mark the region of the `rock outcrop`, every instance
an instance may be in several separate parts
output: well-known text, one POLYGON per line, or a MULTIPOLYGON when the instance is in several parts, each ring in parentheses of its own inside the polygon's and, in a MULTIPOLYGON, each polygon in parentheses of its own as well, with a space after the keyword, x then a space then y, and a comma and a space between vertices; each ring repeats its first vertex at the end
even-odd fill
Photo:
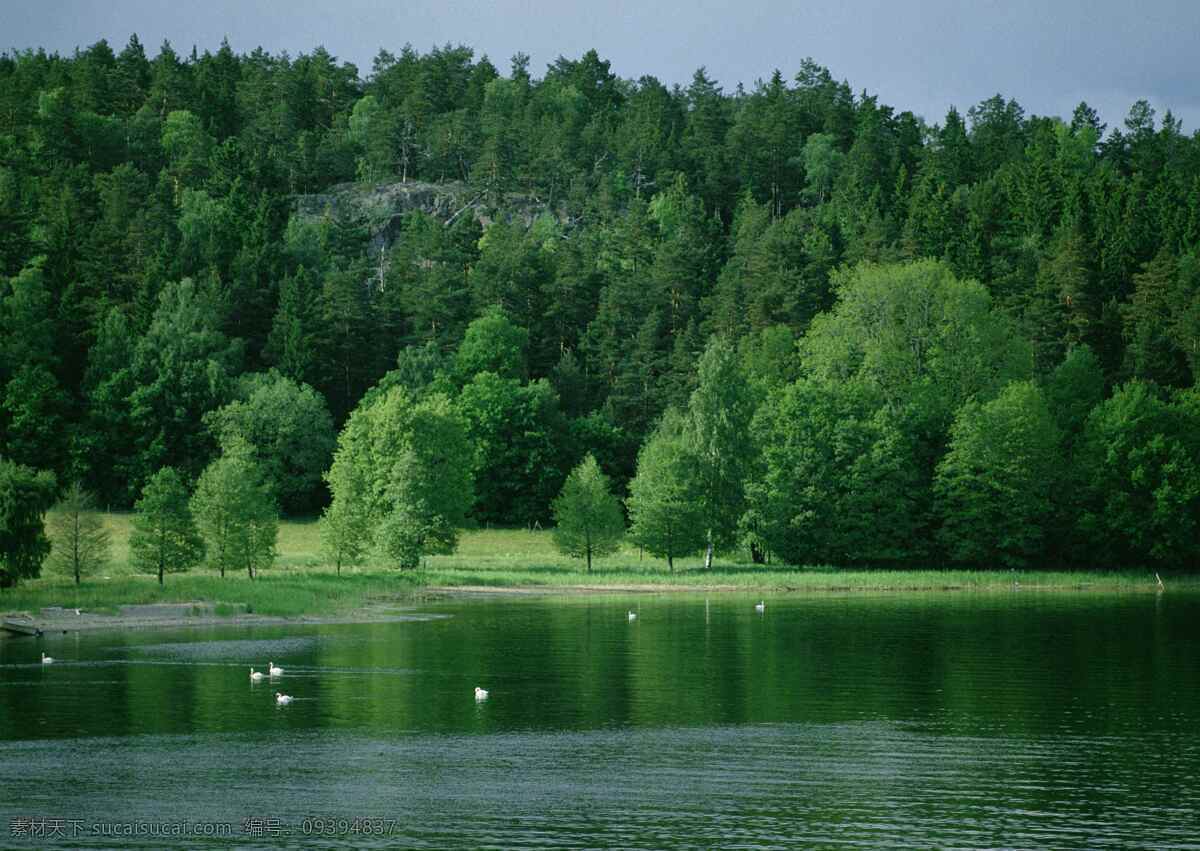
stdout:
POLYGON ((399 235, 404 216, 415 211, 421 211, 447 223, 460 216, 473 215, 485 226, 500 216, 510 221, 520 221, 528 225, 539 216, 550 213, 562 219, 563 214, 536 198, 518 193, 507 193, 499 206, 488 200, 485 193, 462 182, 431 183, 409 182, 405 183, 370 184, 348 183, 334 186, 324 193, 295 196, 295 210, 297 215, 304 217, 320 217, 328 211, 334 215, 348 213, 365 221, 370 229, 372 252, 391 246, 399 235))

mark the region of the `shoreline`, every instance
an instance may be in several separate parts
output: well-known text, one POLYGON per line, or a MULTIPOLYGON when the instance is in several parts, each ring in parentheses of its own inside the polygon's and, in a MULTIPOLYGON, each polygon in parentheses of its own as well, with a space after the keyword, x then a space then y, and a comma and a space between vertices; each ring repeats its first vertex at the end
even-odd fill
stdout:
POLYGON ((184 604, 125 606, 116 614, 81 611, 77 616, 73 610, 44 611, 38 616, 21 613, 0 614, 0 625, 10 622, 37 630, 38 635, 24 635, 12 633, 0 626, 0 639, 40 638, 74 633, 113 630, 172 629, 230 626, 236 627, 357 624, 431 621, 447 616, 418 612, 414 606, 371 606, 331 615, 312 614, 288 616, 241 612, 218 614, 214 611, 217 604, 209 601, 196 601, 184 604), (171 608, 180 609, 175 614, 162 611, 171 608))
POLYGON ((1120 594, 1133 593, 1159 593, 1155 583, 1150 581, 1144 585, 1117 585, 1082 581, 1077 583, 1015 584, 1009 582, 977 583, 953 582, 922 584, 811 584, 803 585, 667 584, 645 583, 615 584, 511 585, 436 585, 423 587, 423 592, 433 594, 472 596, 493 594, 501 596, 636 594, 705 593, 722 594, 732 593, 759 594, 851 594, 870 593, 893 594, 941 592, 951 593, 966 592, 996 593, 1014 591, 1043 592, 1094 592, 1120 594))
MULTIPOLYGON (((131 514, 102 515, 113 542, 110 562, 75 585, 70 577, 53 572, 0 591, 0 620, 21 613, 30 621, 55 620, 48 629, 69 632, 90 629, 364 622, 388 616, 433 598, 488 596, 513 600, 550 596, 681 594, 926 594, 1009 593, 1016 589, 1046 593, 1140 594, 1158 590, 1153 568, 1108 570, 1100 563, 1090 569, 1062 570, 1049 565, 1021 570, 942 567, 835 567, 828 565, 750 564, 734 552, 718 558, 710 570, 702 568, 697 557, 677 560, 673 573, 664 561, 647 555, 627 544, 587 572, 583 564, 556 551, 550 532, 503 528, 463 530, 454 554, 427 556, 418 570, 397 570, 377 557, 339 571, 321 554, 318 524, 304 519, 281 522, 275 563, 250 581, 244 573, 221 576, 209 567, 170 575, 164 585, 132 569, 128 548, 131 514), (119 614, 134 605, 183 607, 136 616, 119 614), (87 625, 74 614, 75 608, 98 617, 87 625)), ((1166 591, 1200 593, 1200 573, 1167 575, 1166 591)))
MULTIPOLYGON (((1154 581, 1119 583, 1095 581, 1095 575, 1080 575, 1079 581, 1046 583, 998 581, 968 582, 947 580, 940 582, 844 582, 815 583, 802 585, 768 584, 764 585, 660 583, 593 583, 488 585, 482 584, 435 584, 413 587, 386 600, 376 598, 329 613, 270 614, 248 611, 246 606, 215 600, 118 605, 116 612, 78 610, 52 606, 44 607, 35 614, 28 611, 0 611, 0 624, 8 621, 19 628, 37 630, 38 635, 22 635, 0 628, 0 640, 111 630, 175 629, 205 627, 235 627, 358 624, 426 621, 448 616, 418 610, 423 602, 456 598, 494 598, 571 597, 660 594, 835 595, 877 594, 881 595, 982 593, 987 594, 1052 593, 1071 594, 1140 595, 1165 593, 1154 581)), ((1192 581, 1184 581, 1184 592, 1196 591, 1192 581)))

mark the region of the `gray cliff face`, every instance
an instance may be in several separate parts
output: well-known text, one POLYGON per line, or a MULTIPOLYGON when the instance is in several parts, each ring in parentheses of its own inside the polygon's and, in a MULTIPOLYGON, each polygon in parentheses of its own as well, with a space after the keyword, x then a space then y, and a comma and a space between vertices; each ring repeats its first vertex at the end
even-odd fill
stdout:
POLYGON ((506 194, 499 205, 488 199, 486 193, 461 182, 427 183, 410 181, 406 183, 366 184, 350 183, 333 186, 327 193, 294 196, 295 214, 305 218, 315 218, 326 214, 339 215, 345 211, 361 217, 367 222, 371 236, 370 247, 373 253, 388 247, 399 237, 404 216, 415 211, 421 211, 446 223, 460 216, 473 214, 485 227, 498 217, 530 225, 540 215, 550 213, 561 219, 563 214, 536 198, 518 193, 506 194))

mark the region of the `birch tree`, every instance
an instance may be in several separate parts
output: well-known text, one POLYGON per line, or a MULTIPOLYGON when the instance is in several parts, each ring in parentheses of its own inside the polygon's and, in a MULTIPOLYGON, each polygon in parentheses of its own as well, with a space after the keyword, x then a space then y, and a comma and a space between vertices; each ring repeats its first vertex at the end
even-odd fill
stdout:
POLYGON ((672 572, 675 558, 693 553, 705 547, 706 537, 700 505, 696 498, 693 467, 683 432, 683 417, 674 409, 669 409, 662 421, 643 447, 638 456, 637 474, 630 484, 630 496, 627 502, 631 524, 629 532, 631 540, 652 554, 666 559, 672 572))
POLYGON ((750 425, 754 412, 753 391, 741 371, 734 348, 722 338, 713 338, 699 361, 699 385, 690 398, 685 429, 686 442, 695 464, 696 497, 705 535, 705 569, 711 568, 714 549, 730 546, 736 541, 739 521, 745 505, 744 484, 750 476, 754 450, 750 436, 750 425))

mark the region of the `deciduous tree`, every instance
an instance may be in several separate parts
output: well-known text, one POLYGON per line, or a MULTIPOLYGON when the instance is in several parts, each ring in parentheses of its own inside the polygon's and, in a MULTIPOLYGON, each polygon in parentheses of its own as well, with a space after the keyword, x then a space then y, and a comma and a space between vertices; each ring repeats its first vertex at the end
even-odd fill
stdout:
POLYGON ((1010 383, 998 397, 986 403, 967 402, 955 417, 948 451, 938 467, 934 484, 936 510, 942 524, 937 537, 952 561, 982 567, 1026 567, 1043 552, 1045 534, 1062 464, 1059 432, 1041 390, 1030 381, 1010 383))
POLYGON ((404 387, 394 386, 382 394, 367 398, 353 413, 339 437, 333 464, 327 476, 333 500, 325 516, 324 530, 331 536, 325 547, 340 565, 341 558, 351 561, 360 556, 368 546, 376 546, 404 567, 413 566, 412 553, 453 551, 473 498, 471 449, 460 416, 446 397, 434 394, 417 401, 404 387))
POLYGON ((740 368, 735 349, 723 338, 713 338, 699 362, 699 385, 690 398, 687 411, 686 440, 696 467, 696 497, 700 507, 706 539, 705 569, 711 568, 714 549, 731 545, 736 539, 739 520, 744 509, 744 487, 750 472, 754 449, 753 443, 747 439, 754 410, 754 397, 740 368))
POLYGON ((552 505, 556 525, 553 534, 554 545, 567 556, 586 559, 589 574, 593 558, 613 553, 617 550, 625 531, 620 505, 615 496, 610 493, 607 478, 601 471, 594 457, 590 453, 568 476, 559 495, 552 505))
POLYGON ((285 511, 299 513, 312 510, 322 502, 321 476, 331 462, 335 438, 332 420, 323 398, 308 385, 298 383, 273 371, 269 373, 246 374, 238 382, 237 399, 207 415, 206 420, 223 452, 229 453, 240 442, 248 443, 270 489, 285 511))
POLYGON ((838 301, 832 310, 817 317, 800 347, 807 374, 835 383, 856 376, 876 386, 890 405, 917 402, 944 429, 959 406, 969 398, 984 400, 994 397, 1009 381, 1028 378, 1032 372, 1032 357, 1029 346, 1004 317, 994 310, 986 288, 974 281, 960 281, 946 264, 925 260, 902 264, 862 264, 839 274, 835 283, 838 301))
POLYGON ((1200 509, 1200 407, 1192 390, 1171 401, 1158 388, 1140 381, 1132 381, 1117 388, 1111 397, 1098 405, 1088 418, 1076 458, 1087 474, 1082 484, 1082 507, 1077 518, 1078 528, 1093 563, 1108 566, 1157 564, 1166 567, 1194 567, 1200 560, 1197 532, 1200 509))
POLYGON ((877 389, 860 378, 830 383, 806 377, 771 394, 756 413, 753 425, 753 439, 763 454, 747 487, 748 518, 754 522, 754 535, 775 555, 790 564, 893 564, 920 559, 925 553, 922 529, 928 484, 923 476, 909 412, 889 410, 877 389))
POLYGON ((474 515, 481 521, 530 523, 547 519, 547 508, 561 484, 570 463, 567 420, 560 411, 557 394, 544 378, 523 385, 514 379, 502 378, 491 372, 481 372, 464 387, 455 404, 465 426, 474 453, 475 497, 474 515))
POLYGON ((146 483, 136 504, 129 543, 131 563, 136 570, 157 575, 160 586, 166 573, 186 572, 203 560, 205 553, 204 541, 197 530, 188 502, 188 493, 182 477, 172 467, 159 469, 146 483))
POLYGON ((254 449, 242 440, 229 443, 222 455, 211 463, 200 476, 190 502, 190 507, 198 528, 205 540, 208 561, 219 570, 223 579, 226 569, 244 569, 252 581, 259 570, 272 564, 276 555, 275 549, 278 527, 278 509, 270 485, 252 454, 254 449))
POLYGON ((629 538, 652 554, 666 558, 669 569, 673 571, 674 559, 702 550, 706 543, 702 510, 696 493, 695 468, 684 433, 683 416, 674 409, 668 409, 659 425, 646 441, 638 455, 637 474, 630 483, 627 504, 630 521, 629 538))

